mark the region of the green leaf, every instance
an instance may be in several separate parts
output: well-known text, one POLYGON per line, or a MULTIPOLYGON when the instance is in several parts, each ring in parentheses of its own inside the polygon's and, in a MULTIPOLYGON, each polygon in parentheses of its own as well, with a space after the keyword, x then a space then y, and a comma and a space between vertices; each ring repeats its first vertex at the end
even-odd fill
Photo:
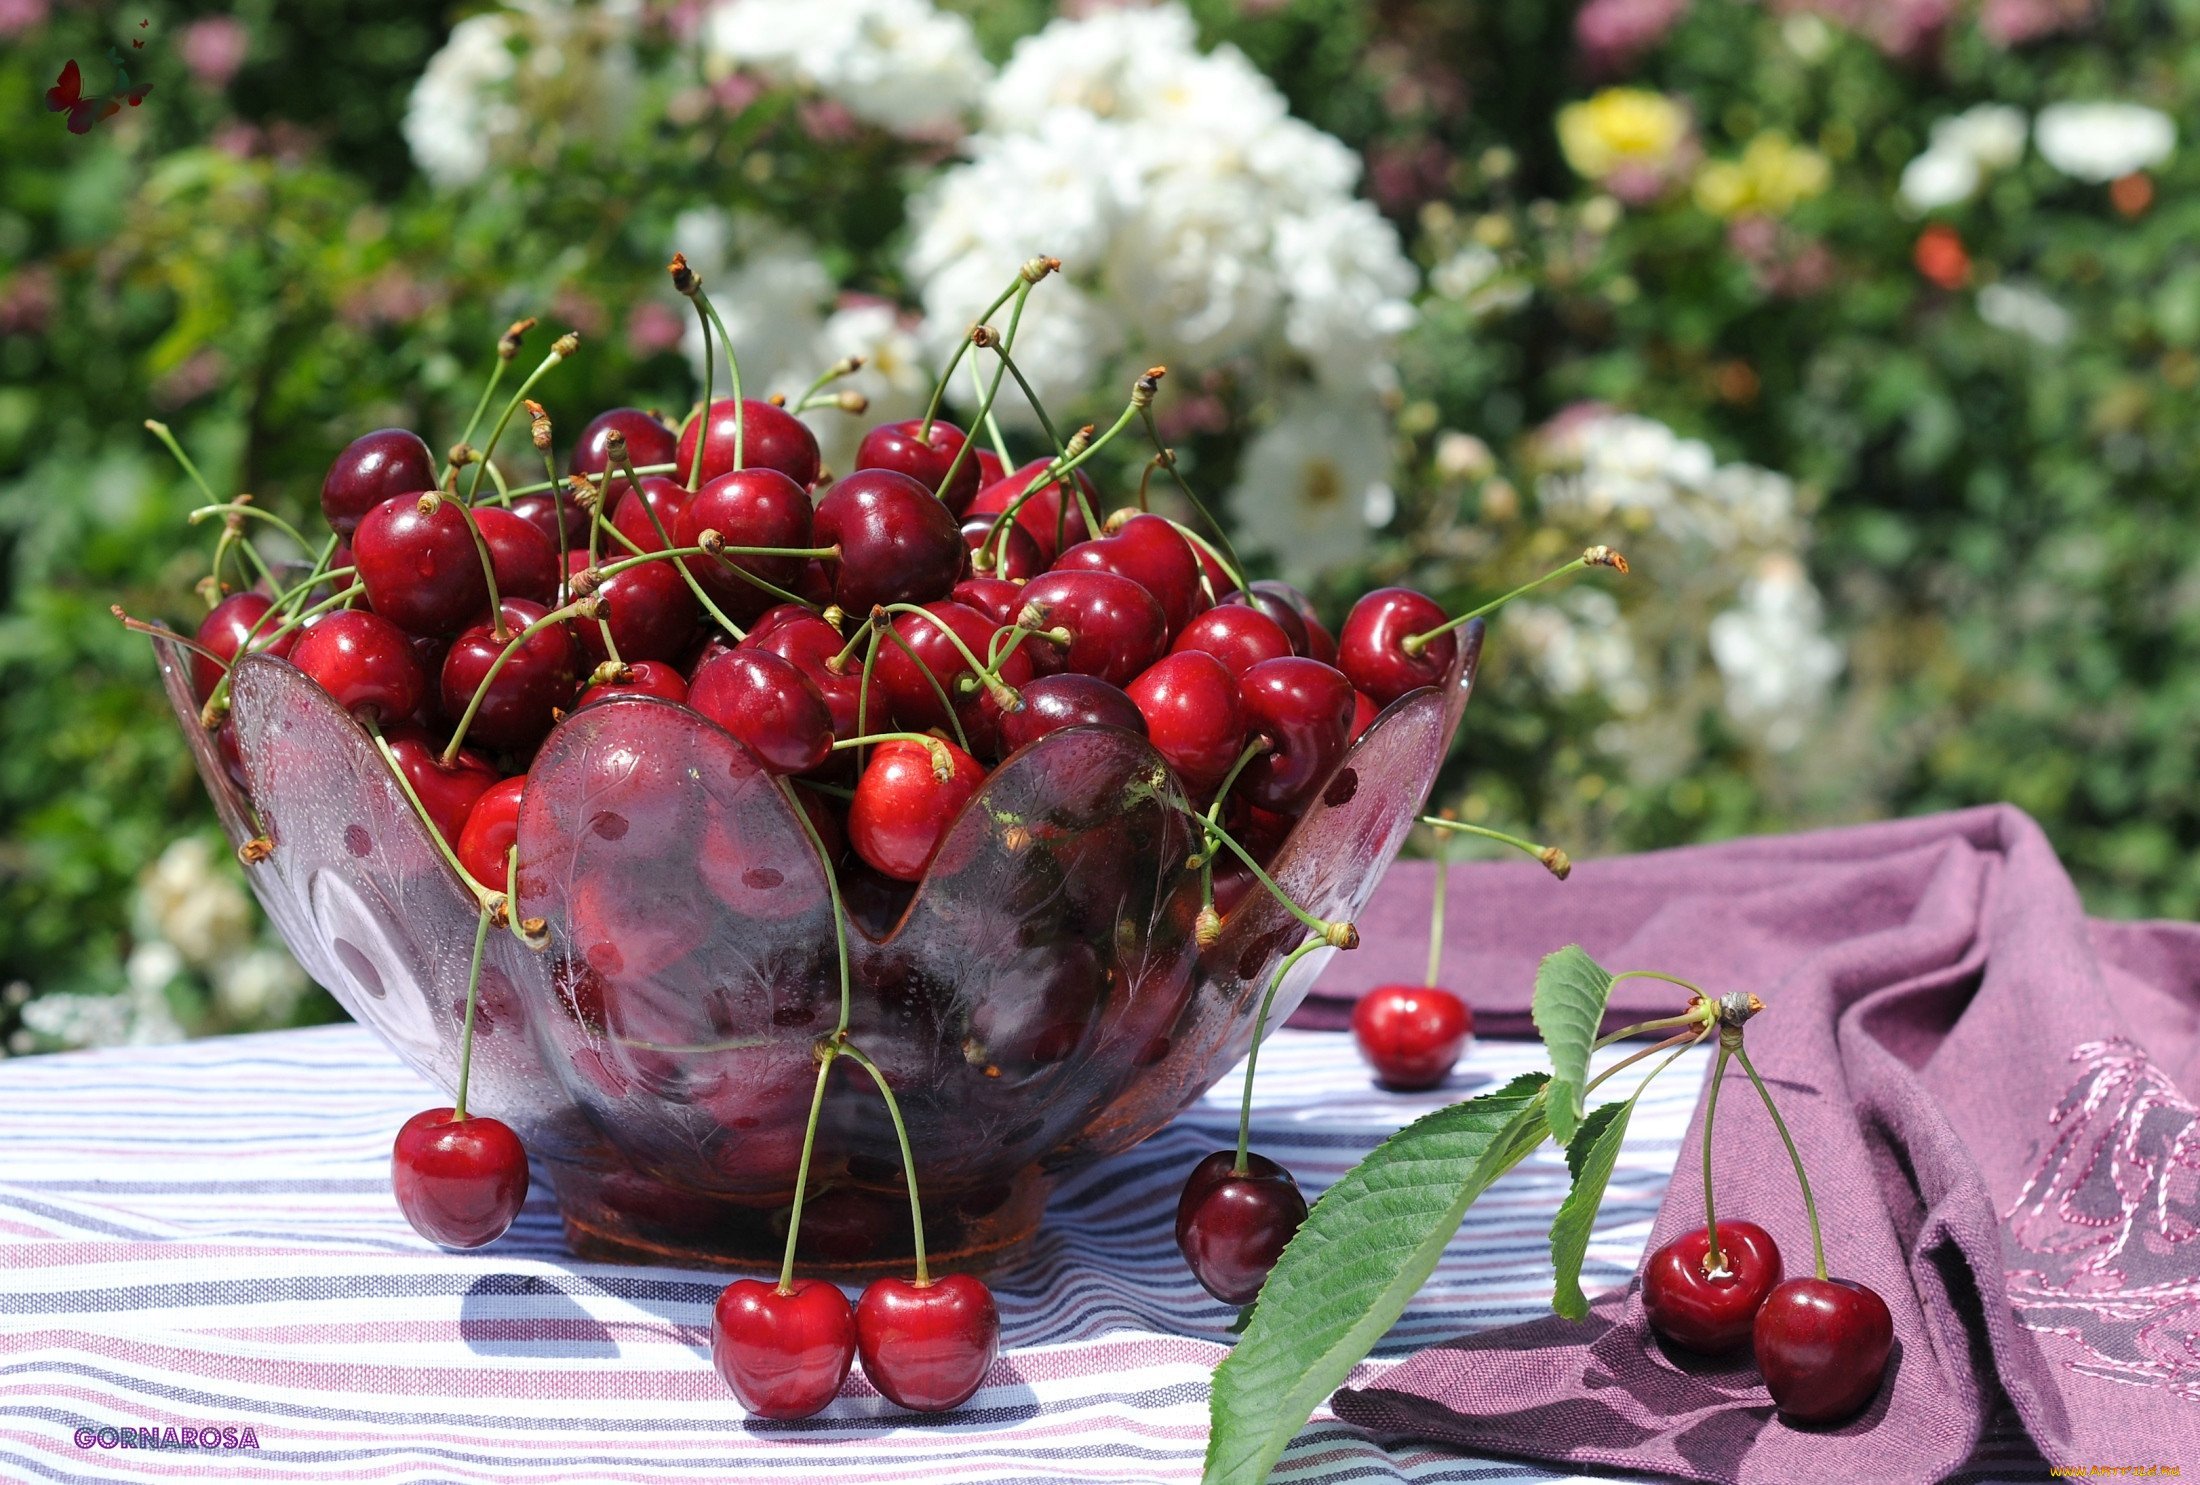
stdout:
POLYGON ((1587 1313, 1588 1301, 1579 1286, 1579 1275, 1595 1220, 1626 1133, 1635 1100, 1602 1105, 1584 1120, 1567 1149, 1567 1160, 1574 1182, 1550 1229, 1550 1247, 1556 1278, 1552 1307, 1560 1316, 1577 1321, 1587 1313))
POLYGON ((1244 1337, 1214 1375, 1211 1405, 1212 1424, 1203 1480, 1209 1485, 1259 1485, 1312 1413, 1397 1319, 1431 1273, 1469 1206, 1494 1180, 1538 1146, 1548 1131, 1543 1114, 1545 1074, 1520 1076, 1500 1090, 1429 1114, 1391 1137, 1340 1179, 1317 1203, 1267 1279, 1244 1337))
POLYGON ((1614 978, 1575 944, 1544 957, 1537 972, 1532 1001, 1532 1018, 1543 1038, 1552 1063, 1547 1115, 1554 1138, 1570 1145, 1583 1117, 1589 1058, 1599 1031, 1614 978))

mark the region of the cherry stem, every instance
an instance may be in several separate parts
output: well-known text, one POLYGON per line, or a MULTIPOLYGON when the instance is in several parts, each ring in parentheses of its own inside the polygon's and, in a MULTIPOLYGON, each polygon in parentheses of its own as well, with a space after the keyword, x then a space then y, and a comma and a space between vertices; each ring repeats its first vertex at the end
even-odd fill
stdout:
POLYGON ((1700 1040, 1705 1033, 1704 1027, 1682 1032, 1634 1052, 1608 1067, 1585 1085, 1584 1094, 1592 1092, 1610 1077, 1650 1056, 1670 1047, 1691 1045, 1700 1040))
MULTIPOLYGON (((1005 445, 1000 438, 998 425, 993 416, 993 408, 1006 368, 997 365, 989 385, 985 383, 977 362, 971 364, 974 384, 979 387, 979 401, 970 432, 964 439, 934 491, 935 497, 943 499, 966 460, 973 457, 972 450, 978 428, 984 426, 991 430, 1006 467, 1005 445)), ((1019 281, 1006 338, 1007 343, 1013 343, 1031 283, 1019 281)), ((933 415, 929 412, 919 435, 929 444, 933 415)), ((944 389, 946 373, 940 386, 944 389)))
MULTIPOLYGON (((857 730, 859 737, 868 730, 868 707, 880 642, 880 632, 885 626, 873 622, 867 626, 870 632, 859 677, 857 730)), ((865 753, 859 745, 857 752, 857 766, 859 773, 866 763, 865 753)))
POLYGON ((1217 560, 1240 591, 1247 591, 1243 564, 1238 558, 1227 532, 1183 477, 1174 451, 1164 443, 1150 405, 1141 410, 1144 424, 1162 466, 1168 470, 1179 491, 1214 534, 1214 543, 1200 542, 1217 560))
POLYGON ((1258 1010, 1252 1042, 1248 1052, 1242 1092, 1237 1144, 1233 1173, 1242 1176, 1249 1172, 1249 1132, 1253 1089, 1257 1064, 1274 998, 1291 969, 1309 953, 1328 944, 1324 937, 1316 937, 1303 943, 1288 954, 1274 972, 1264 993, 1258 1010))
POLYGON ((920 1199, 912 1152, 905 1123, 890 1085, 877 1065, 854 1044, 844 1044, 845 1053, 869 1073, 882 1095, 895 1131, 904 1164, 904 1176, 910 1201, 917 1288, 928 1287, 930 1283, 920 1199))
POLYGON ((853 374, 863 366, 863 358, 859 356, 849 356, 829 367, 811 382, 795 400, 788 410, 795 412, 806 410, 820 391, 829 384, 853 374))
MULTIPOLYGON (((1065 496, 1057 502, 1057 551, 1066 536, 1067 499, 1073 495, 1091 533, 1098 534, 1102 530, 1084 495, 1081 485, 1068 478, 1121 432, 1138 409, 1135 399, 1110 429, 1072 453, 1056 439, 1060 451, 994 519, 978 548, 979 553, 995 547, 993 565, 998 567, 1005 544, 1004 530, 1021 508, 1052 484, 1059 484, 1065 496)), ((1047 429, 1050 438, 1055 437, 1050 424, 1047 429)))
MULTIPOLYGON (((960 654, 976 677, 987 686, 995 701, 1006 709, 1014 710, 1019 701, 1016 693, 993 674, 993 666, 979 661, 962 638, 939 616, 920 606, 902 603, 883 606, 886 613, 899 615, 905 613, 920 617, 938 630, 960 654)), ((915 661, 915 654, 890 626, 882 626, 899 642, 915 661)), ((917 661, 927 675, 931 675, 930 668, 917 661)))
POLYGON ((1417 655, 1430 643, 1473 619, 1485 616, 1513 600, 1562 577, 1590 566, 1611 566, 1624 575, 1630 570, 1625 558, 1612 548, 1600 545, 1590 547, 1579 557, 1483 605, 1421 633, 1409 636, 1400 642, 1400 648, 1409 656, 1417 655))
MULTIPOLYGON (((676 547, 662 519, 641 488, 639 475, 632 463, 623 437, 614 432, 609 441, 613 456, 625 473, 629 490, 642 507, 666 551, 676 547)), ((738 640, 746 637, 746 630, 732 621, 713 601, 683 560, 675 564, 686 585, 702 606, 723 629, 738 640)), ((699 442, 695 468, 699 471, 703 460, 702 446, 699 442)))
POLYGON ((1753 1066, 1742 1044, 1739 1029, 1730 1031, 1722 1031, 1722 1055, 1729 1034, 1733 1042, 1733 1054, 1754 1086, 1786 1148, 1797 1175, 1813 1239, 1815 1277, 1822 1281, 1828 1278, 1821 1227, 1814 1198, 1799 1151, 1787 1125, 1779 1113, 1766 1085, 1753 1066))
POLYGON ((507 849, 505 884, 505 922, 515 938, 531 949, 541 949, 547 946, 547 939, 541 936, 544 925, 538 918, 531 929, 521 920, 518 907, 517 864, 518 855, 516 842, 507 849))
POLYGON ((510 638, 484 673, 439 760, 443 766, 450 767, 456 762, 471 724, 496 677, 515 653, 535 634, 552 625, 578 617, 588 617, 599 605, 592 594, 544 614, 510 638))
POLYGON ((145 420, 143 426, 161 441, 191 479, 210 502, 220 503, 220 498, 213 490, 199 469, 182 448, 166 424, 152 420, 145 420))
POLYGON ((1563 848, 1539 844, 1498 830, 1445 817, 1424 815, 1418 822, 1436 829, 1441 837, 1453 833, 1472 835, 1509 846, 1536 858, 1558 879, 1565 880, 1570 873, 1572 864, 1568 854, 1563 848))
POLYGON ((782 776, 777 781, 820 862, 824 874, 833 911, 839 964, 840 1008, 835 1034, 845 1031, 851 1019, 851 978, 847 920, 838 879, 831 856, 807 810, 803 806, 790 781, 782 776))
MULTIPOLYGON (((1172 520, 1170 524, 1190 543, 1202 551, 1222 568, 1226 577, 1235 585, 1238 591, 1247 591, 1245 575, 1237 566, 1234 555, 1226 555, 1215 543, 1200 536, 1184 524, 1172 520)), ((1209 585, 1210 597, 1220 597, 1213 592, 1203 567, 1201 574, 1201 583, 1209 585)))
POLYGON ((1722 1277, 1728 1273, 1718 1239, 1713 1191, 1713 1122, 1724 1070, 1731 1051, 1722 1038, 1705 1101, 1702 1160, 1707 1239, 1704 1271, 1707 1277, 1722 1277))
MULTIPOLYGON (((1222 809, 1238 777, 1251 761, 1272 747, 1272 742, 1264 733, 1248 740, 1218 786, 1214 798, 1200 819, 1211 829, 1218 825, 1222 809)), ((1219 846, 1213 834, 1209 836, 1199 856, 1198 864, 1208 869, 1219 846)))
MULTIPOLYGON (((920 437, 928 440, 931 425, 937 418, 947 383, 972 344, 970 337, 966 334, 960 340, 934 384, 919 431, 920 437)), ((1012 297, 1028 293, 1032 281, 1020 270, 1015 280, 972 321, 974 326, 981 325, 1012 297)))
POLYGON ((1358 947, 1358 932, 1351 922, 1334 922, 1316 917, 1291 899, 1247 851, 1222 827, 1180 801, 1163 796, 1164 802, 1197 821, 1211 836, 1230 848, 1248 867, 1263 887, 1299 921, 1332 946, 1347 949, 1358 947))
MULTIPOLYGON (((698 280, 691 298, 716 331, 728 362, 731 399, 735 408, 733 470, 740 471, 745 467, 745 412, 740 371, 732 339, 714 305, 698 280)), ((706 379, 705 430, 698 440, 696 463, 690 474, 690 492, 694 490, 703 462, 704 446, 708 437, 708 383, 706 379)), ((705 337, 706 356, 709 356, 709 334, 706 328, 705 337)))
MULTIPOLYGON (((929 686, 938 700, 954 732, 958 744, 967 754, 970 750, 969 740, 953 703, 939 679, 916 653, 907 640, 890 626, 882 626, 879 632, 894 643, 926 679, 929 686)), ((943 779, 949 775, 941 773, 943 779)))
POLYGON ((798 1167, 797 1178, 789 1219, 789 1230, 778 1287, 781 1295, 791 1295, 796 1254, 808 1175, 829 1074, 840 1049, 836 1040, 828 1040, 819 1055, 819 1068, 808 1116, 798 1167))
MULTIPOLYGON (((493 559, 486 541, 473 517, 471 510, 464 504, 454 502, 467 529, 477 554, 488 591, 491 619, 491 638, 501 644, 508 636, 503 616, 501 595, 495 574, 493 559)), ((423 505, 430 499, 439 501, 443 499, 441 495, 422 496, 423 505)))
POLYGON ((944 751, 946 745, 943 740, 929 734, 904 731, 889 731, 833 741, 830 745, 832 750, 868 747, 891 741, 903 741, 923 745, 929 753, 935 775, 943 781, 952 776, 952 762, 944 751))
POLYGON ((475 879, 466 870, 425 809, 407 776, 389 746, 375 718, 369 714, 362 714, 359 720, 380 753, 408 803, 442 857, 483 908, 493 907, 499 895, 475 879))
POLYGON ((1428 950, 1424 982, 1426 986, 1433 988, 1437 982, 1443 949, 1449 868, 1449 832, 1438 831, 1436 838, 1436 872, 1432 892, 1428 950))
POLYGON ((483 904, 478 914, 467 985, 461 1044, 461 1059, 454 1105, 454 1122, 467 1119, 467 1101, 474 1036, 475 1009, 486 939, 493 913, 489 904, 483 904))
MULTIPOLYGON (((507 491, 502 491, 493 503, 504 504, 521 496, 567 490, 571 480, 558 478, 554 476, 545 482, 510 487, 507 491)), ((646 475, 660 475, 674 473, 678 467, 675 463, 639 465, 636 472, 646 475)), ((587 475, 576 477, 586 479, 587 475)), ((591 480, 593 486, 597 481, 591 480)))
POLYGON ((194 525, 215 514, 221 514, 226 518, 251 517, 270 524, 292 539, 302 551, 310 551, 312 544, 289 522, 273 512, 263 509, 245 498, 241 497, 236 500, 200 507, 189 513, 187 520, 194 525))
MULTIPOLYGON (((469 443, 505 374, 509 363, 499 348, 490 375, 458 441, 462 445, 469 443)), ((446 462, 446 478, 451 470, 446 462)))
POLYGON ((505 405, 492 429, 488 439, 477 454, 474 474, 464 501, 470 507, 476 502, 484 471, 513 416, 539 380, 565 358, 568 348, 577 345, 577 334, 569 331, 555 342, 551 350, 526 378, 505 405))
POLYGON ((222 657, 197 640, 161 625, 152 624, 132 617, 118 605, 110 605, 110 613, 120 621, 127 630, 170 642, 218 664, 226 663, 222 657))
MULTIPOLYGON (((1706 1000, 1701 1006, 1674 1016, 1637 1023, 1616 1030, 1599 1038, 1593 1043, 1592 1050, 1598 1050, 1620 1041, 1648 1033, 1684 1027, 1697 1027, 1711 1025, 1711 1004, 1706 1000)), ((1663 979, 1667 977, 1646 972, 1629 972, 1625 975, 1613 976, 1613 983, 1630 976, 1649 977, 1663 979)))
MULTIPOLYGON (((974 359, 970 364, 972 384, 980 393, 980 411, 973 424, 981 425, 991 442, 1004 470, 1015 467, 1005 437, 992 407, 993 396, 1004 373, 997 367, 991 393, 986 390, 987 385, 982 370, 974 359)), ((1017 324, 1016 316, 1012 314, 1008 335, 1009 342, 1013 345, 1017 324)), ((979 428, 973 427, 972 434, 976 434, 979 428)))
MULTIPOLYGON (((291 616, 266 635, 266 643, 258 647, 264 650, 285 634, 294 631, 311 619, 331 610, 346 605, 363 590, 363 584, 355 582, 328 598, 291 616)), ((201 721, 211 729, 219 725, 219 717, 226 711, 231 679, 235 665, 247 651, 241 644, 238 651, 224 667, 224 671, 201 710, 201 721)), ((259 630, 257 621, 253 630, 247 633, 247 644, 259 630)), ((262 621, 277 610, 273 606, 261 617, 262 621)), ((308 578, 306 584, 311 585, 319 579, 308 578)), ((336 572, 348 572, 352 569, 337 569, 336 572)))

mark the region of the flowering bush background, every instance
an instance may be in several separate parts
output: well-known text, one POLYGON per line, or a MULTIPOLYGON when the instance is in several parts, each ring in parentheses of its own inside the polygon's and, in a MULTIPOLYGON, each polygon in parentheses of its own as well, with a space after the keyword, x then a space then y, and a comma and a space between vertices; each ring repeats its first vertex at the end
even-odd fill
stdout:
MULTIPOLYGON (((1409 581, 1458 606, 1495 594, 1600 538, 1628 551, 1637 573, 1540 591, 1497 621, 1486 690, 1444 790, 1469 816, 1531 827, 1583 854, 2008 798, 2042 817, 2100 912, 2200 912, 2200 809, 2190 785, 2200 693, 2200 531, 2190 512, 2200 450, 2200 158, 2172 121, 2195 116, 2198 13, 2100 0, 1382 0, 1199 0, 1160 8, 907 0, 528 0, 435 13, 399 3, 168 5, 115 14, 52 0, 0 2, 0 1030, 10 1051, 287 1023, 333 1013, 265 936, 211 825, 143 651, 105 607, 187 620, 204 553, 177 533, 197 500, 138 425, 171 422, 218 486, 305 510, 331 453, 361 429, 400 421, 449 442, 507 320, 534 313, 585 344, 542 390, 562 430, 615 401, 684 409, 700 391, 697 338, 661 269, 675 247, 701 266, 732 325, 747 387, 796 394, 846 354, 875 418, 917 409, 944 352, 1034 252, 1065 263, 1032 297, 1016 350, 1059 426, 1110 418, 1145 365, 1167 363, 1163 428, 1248 553, 1340 608, 1372 582, 1409 581), (113 45, 153 94, 79 138, 40 102, 66 58, 103 88, 113 45)), ((828 406, 809 414, 842 469, 861 421, 828 406)), ((1111 492, 1127 495, 1146 453, 1126 438, 1111 492)), ((1006 436, 1036 451, 1029 413, 1003 399, 1006 436)))

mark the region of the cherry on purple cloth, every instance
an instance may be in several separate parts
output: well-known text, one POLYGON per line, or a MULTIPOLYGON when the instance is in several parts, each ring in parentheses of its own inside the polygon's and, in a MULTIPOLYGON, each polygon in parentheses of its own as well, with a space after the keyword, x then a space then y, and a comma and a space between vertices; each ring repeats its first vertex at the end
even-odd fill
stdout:
MULTIPOLYGON (((1898 823, 1688 849, 1582 865, 1562 888, 1534 867, 1454 867, 1451 942, 1441 979, 1471 1000, 1479 1026, 1524 1024, 1536 958, 1572 939, 1609 967, 1668 969, 1717 991, 1755 990, 1769 1007, 1749 1025, 1749 1046, 1803 1149, 1818 1195, 1832 1273, 1871 1285, 1891 1307, 1897 1344, 1882 1391, 1857 1419, 1835 1428, 1796 1428, 1776 1418, 1749 1356, 1713 1363, 1666 1351, 1648 1333, 1636 1283, 1599 1299, 1579 1324, 1551 1317, 1434 1346, 1333 1402, 1339 1418, 1387 1437, 1732 1485, 1866 1480, 1925 1485, 1963 1466, 2004 1394, 2050 1464, 2180 1463, 2200 1458, 2200 994, 2200 926, 2090 921, 2043 832, 2022 812, 2001 805, 1898 823)), ((1719 1210, 1766 1226, 1799 1272, 1811 1253, 1792 1172, 1760 1103, 1730 1064, 1717 1136, 1719 1210)), ((1366 950, 1339 959, 1321 989, 1350 991, 1394 975, 1421 954, 1427 878, 1395 877, 1360 921, 1366 950)), ((1648 1243, 1653 1248, 1703 1222, 1700 1170, 1681 1159, 1648 1243)), ((1624 1020, 1672 1008, 1671 994, 1622 982, 1624 1020)))

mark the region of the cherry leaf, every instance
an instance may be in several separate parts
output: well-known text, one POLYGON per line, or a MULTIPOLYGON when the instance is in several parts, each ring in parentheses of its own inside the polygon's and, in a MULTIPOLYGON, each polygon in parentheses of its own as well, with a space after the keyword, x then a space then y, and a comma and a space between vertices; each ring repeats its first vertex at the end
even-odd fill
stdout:
POLYGON ((1577 945, 1570 945, 1543 958, 1537 972, 1531 1006, 1533 1020, 1546 1045, 1552 1063, 1547 1117, 1554 1137, 1570 1145, 1585 1113, 1585 1087, 1590 1056, 1600 1029, 1614 978, 1577 945))
POLYGON ((1432 1272, 1469 1206, 1488 1186, 1541 1143, 1548 1131, 1544 1113, 1545 1074, 1523 1075, 1497 1091, 1429 1114, 1385 1141, 1322 1195, 1268 1277, 1242 1339, 1214 1376, 1204 1485, 1259 1485, 1316 1408, 1393 1324, 1432 1272))
POLYGON ((1552 1308, 1562 1316, 1576 1321, 1586 1315, 1589 1304, 1579 1285, 1579 1275, 1594 1225, 1635 1105, 1632 1098, 1624 1102, 1602 1105, 1586 1117, 1567 1146, 1567 1161, 1574 1181, 1550 1229, 1550 1249, 1556 1277, 1552 1308))

